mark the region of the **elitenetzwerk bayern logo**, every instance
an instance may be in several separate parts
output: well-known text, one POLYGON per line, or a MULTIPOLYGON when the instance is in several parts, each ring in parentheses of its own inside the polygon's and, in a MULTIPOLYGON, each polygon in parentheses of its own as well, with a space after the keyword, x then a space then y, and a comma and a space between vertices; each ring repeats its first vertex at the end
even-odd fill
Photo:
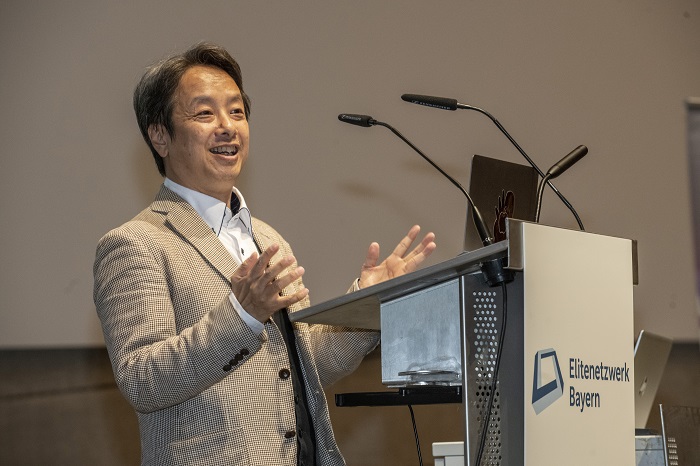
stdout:
POLYGON ((557 355, 554 349, 551 348, 538 351, 535 356, 533 381, 532 404, 535 412, 537 415, 563 395, 564 388, 562 375, 558 361, 557 355))

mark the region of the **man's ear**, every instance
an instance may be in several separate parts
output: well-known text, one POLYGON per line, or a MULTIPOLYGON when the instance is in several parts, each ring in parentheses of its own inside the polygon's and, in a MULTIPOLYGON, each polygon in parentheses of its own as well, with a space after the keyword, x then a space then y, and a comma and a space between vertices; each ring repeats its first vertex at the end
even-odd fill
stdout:
POLYGON ((151 125, 148 129, 148 133, 151 143, 160 156, 163 158, 167 157, 170 139, 169 135, 166 130, 162 125, 151 125))

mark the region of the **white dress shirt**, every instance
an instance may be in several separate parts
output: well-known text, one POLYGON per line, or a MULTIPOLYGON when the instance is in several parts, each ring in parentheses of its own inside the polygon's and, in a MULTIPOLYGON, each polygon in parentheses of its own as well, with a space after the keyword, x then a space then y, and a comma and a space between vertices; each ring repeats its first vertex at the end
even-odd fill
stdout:
MULTIPOLYGON (((182 186, 165 177, 164 185, 188 202, 209 226, 235 260, 240 264, 253 253, 258 250, 253 239, 250 212, 241 193, 236 188, 232 186, 232 199, 234 195, 239 200, 240 206, 235 215, 226 203, 197 191, 182 186)), ((234 308, 247 325, 258 335, 265 329, 263 324, 244 310, 232 291, 229 298, 234 308)))

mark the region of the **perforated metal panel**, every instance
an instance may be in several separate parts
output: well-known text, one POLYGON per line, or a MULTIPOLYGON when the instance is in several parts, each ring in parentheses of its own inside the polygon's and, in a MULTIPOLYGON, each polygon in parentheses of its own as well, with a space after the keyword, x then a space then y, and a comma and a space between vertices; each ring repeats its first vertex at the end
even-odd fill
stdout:
POLYGON ((499 288, 490 288, 484 282, 479 273, 464 278, 464 326, 467 345, 465 353, 465 401, 467 413, 467 436, 469 443, 469 460, 464 463, 474 466, 483 428, 487 428, 487 432, 480 466, 499 466, 503 464, 503 449, 500 381, 494 381, 498 351, 501 341, 502 307, 502 296, 499 288), (486 424, 489 400, 493 396, 488 427, 486 424))
POLYGON ((474 407, 476 411, 478 425, 482 427, 478 430, 480 435, 487 418, 489 399, 493 396, 487 434, 482 460, 482 465, 500 465, 501 455, 499 389, 497 380, 493 395, 494 381, 501 323, 496 290, 472 291, 471 304, 473 327, 473 336, 472 343, 476 362, 474 366, 475 376, 475 386, 472 392, 474 397, 474 407))

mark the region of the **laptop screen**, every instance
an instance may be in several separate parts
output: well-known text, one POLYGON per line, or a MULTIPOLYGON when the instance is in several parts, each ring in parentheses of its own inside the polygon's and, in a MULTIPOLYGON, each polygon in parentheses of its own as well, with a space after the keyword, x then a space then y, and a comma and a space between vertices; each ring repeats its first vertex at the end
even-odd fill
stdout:
POLYGON ((634 388, 635 410, 635 428, 644 429, 646 425, 672 346, 671 339, 642 330, 636 342, 634 353, 634 388))
MULTIPOLYGON (((474 155, 472 159, 469 193, 484 219, 492 234, 495 234, 494 228, 497 212, 505 203, 512 202, 513 211, 512 218, 529 221, 534 221, 536 213, 536 204, 538 177, 537 171, 532 167, 478 155, 474 155)), ((473 222, 472 208, 468 208, 464 249, 468 251, 474 250, 483 246, 473 222)))

